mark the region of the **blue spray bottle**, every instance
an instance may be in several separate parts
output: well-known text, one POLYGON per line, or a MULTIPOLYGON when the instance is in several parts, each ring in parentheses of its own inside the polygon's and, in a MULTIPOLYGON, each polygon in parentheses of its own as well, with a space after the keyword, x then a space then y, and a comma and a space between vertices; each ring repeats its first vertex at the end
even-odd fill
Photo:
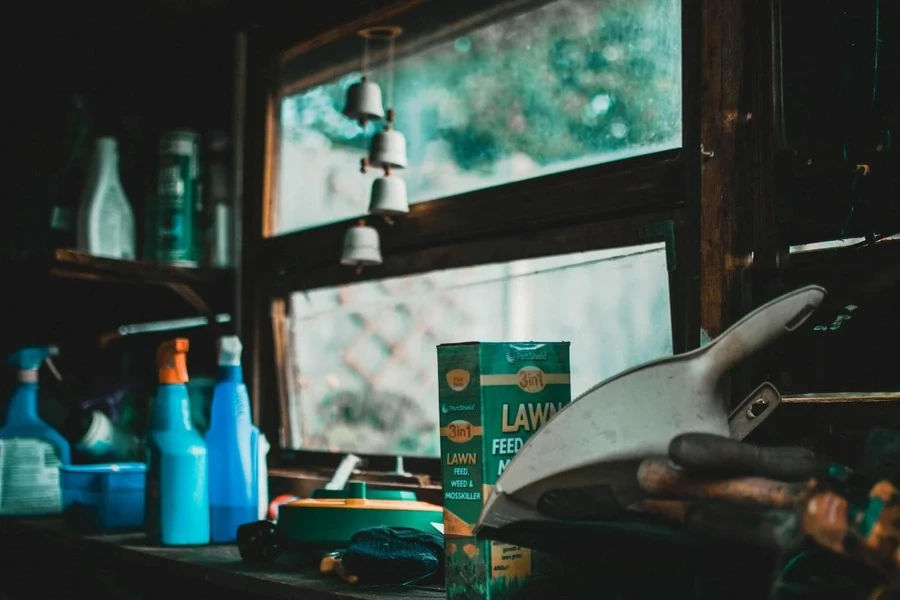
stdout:
POLYGON ((205 436, 209 454, 209 471, 211 538, 214 543, 228 543, 236 541, 237 527, 258 520, 258 462, 259 430, 251 423, 249 395, 242 376, 241 365, 241 342, 237 336, 227 336, 219 339, 219 377, 215 388, 211 407, 210 426, 205 436))
POLYGON ((147 533, 150 540, 163 545, 196 545, 209 543, 210 533, 207 461, 207 448, 202 436, 194 429, 190 415, 190 404, 186 385, 188 378, 186 359, 189 343, 184 337, 161 344, 157 352, 159 375, 159 386, 152 405, 147 443, 148 458, 146 517, 147 533))
POLYGON ((4 425, 0 430, 0 515, 13 516, 56 514, 61 512, 61 493, 59 479, 59 466, 71 464, 70 447, 66 439, 40 418, 38 412, 39 393, 38 370, 45 360, 52 367, 51 357, 59 353, 55 346, 24 347, 9 357, 8 363, 18 368, 18 384, 10 400, 4 425))

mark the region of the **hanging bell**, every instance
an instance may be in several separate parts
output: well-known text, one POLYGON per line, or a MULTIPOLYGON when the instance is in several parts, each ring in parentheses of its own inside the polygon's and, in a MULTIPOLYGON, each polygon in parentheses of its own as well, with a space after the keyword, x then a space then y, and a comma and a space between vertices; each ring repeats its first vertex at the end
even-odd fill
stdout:
POLYGON ((387 171, 384 176, 375 179, 372 186, 369 212, 373 214, 380 214, 389 216, 407 214, 409 210, 406 185, 403 179, 387 171))
POLYGON ((375 228, 365 225, 365 221, 360 221, 357 225, 350 228, 345 234, 341 264, 360 268, 367 266, 380 265, 382 261, 380 247, 379 234, 375 228))
POLYGON ((369 163, 372 167, 402 169, 407 167, 406 142, 404 135, 400 132, 389 126, 384 130, 374 135, 371 142, 369 156, 369 163))
POLYGON ((383 119, 385 115, 382 100, 381 88, 377 83, 369 81, 364 76, 361 81, 353 84, 347 89, 346 102, 343 114, 359 123, 363 127, 370 121, 377 121, 383 119))

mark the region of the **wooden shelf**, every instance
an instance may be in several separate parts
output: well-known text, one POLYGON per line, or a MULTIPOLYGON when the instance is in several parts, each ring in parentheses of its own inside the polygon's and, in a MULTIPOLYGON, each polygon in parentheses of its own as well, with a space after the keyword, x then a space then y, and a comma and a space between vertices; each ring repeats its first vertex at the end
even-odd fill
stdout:
POLYGON ((154 264, 149 262, 122 260, 94 257, 79 251, 64 249, 57 249, 52 254, 48 267, 50 276, 120 283, 149 284, 176 284, 210 286, 229 286, 233 280, 232 270, 220 269, 180 267, 154 264))
POLYGON ((55 278, 76 279, 109 283, 164 285, 177 285, 224 288, 230 286, 234 280, 232 269, 195 268, 161 265, 145 261, 112 259, 93 256, 76 250, 60 248, 39 256, 19 259, 8 259, 0 262, 0 270, 21 275, 27 279, 49 276, 55 278))
MULTIPOLYGON (((232 313, 236 296, 234 270, 228 269, 195 268, 161 265, 145 261, 122 260, 96 257, 75 250, 62 248, 36 255, 0 259, 0 280, 16 282, 22 293, 4 298, 0 303, 7 314, 42 315, 40 325, 32 324, 21 332, 23 339, 35 334, 26 331, 38 327, 54 331, 60 328, 70 328, 73 311, 78 314, 80 323, 91 323, 104 330, 123 324, 171 319, 201 315, 211 319, 218 313, 232 313)), ((4 326, 15 329, 18 323, 12 322, 4 326)))

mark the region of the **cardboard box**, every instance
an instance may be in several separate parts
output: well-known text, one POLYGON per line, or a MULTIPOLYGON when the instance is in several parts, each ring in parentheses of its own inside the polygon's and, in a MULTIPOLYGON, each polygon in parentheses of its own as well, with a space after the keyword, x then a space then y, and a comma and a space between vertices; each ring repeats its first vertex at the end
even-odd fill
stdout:
POLYGON ((440 421, 447 597, 452 600, 515 598, 540 577, 543 563, 540 554, 525 548, 474 538, 471 534, 485 501, 499 476, 527 439, 571 400, 569 342, 469 343, 438 345, 440 421))

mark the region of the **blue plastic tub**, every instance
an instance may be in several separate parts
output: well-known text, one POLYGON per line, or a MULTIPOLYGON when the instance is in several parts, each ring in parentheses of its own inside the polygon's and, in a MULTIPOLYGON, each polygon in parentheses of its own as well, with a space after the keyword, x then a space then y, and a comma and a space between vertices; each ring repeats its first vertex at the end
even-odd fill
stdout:
POLYGON ((100 533, 104 532, 136 530, 143 528, 145 521, 146 464, 141 463, 117 463, 119 464, 66 465, 60 466, 60 478, 64 520, 70 526, 81 531, 100 533))

